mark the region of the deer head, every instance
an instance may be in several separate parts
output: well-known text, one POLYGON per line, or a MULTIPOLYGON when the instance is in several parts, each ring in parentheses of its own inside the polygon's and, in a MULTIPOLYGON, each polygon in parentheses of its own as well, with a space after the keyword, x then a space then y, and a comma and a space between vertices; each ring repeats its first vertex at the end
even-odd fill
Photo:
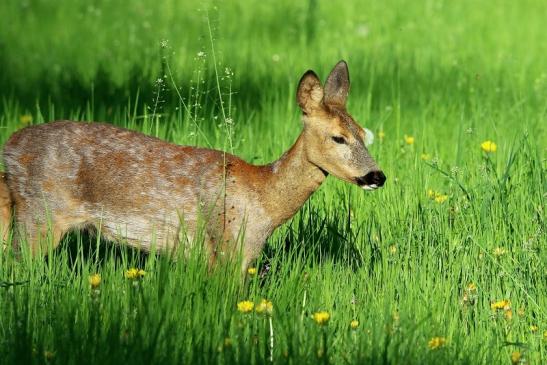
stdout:
POLYGON ((348 68, 345 61, 339 61, 328 76, 324 88, 316 74, 311 70, 307 71, 300 80, 297 92, 297 101, 303 113, 304 130, 303 135, 306 154, 309 161, 324 171, 350 183, 356 184, 366 190, 373 190, 384 185, 386 177, 369 154, 367 147, 372 141, 372 134, 366 132, 346 110, 346 103, 350 85, 348 68))

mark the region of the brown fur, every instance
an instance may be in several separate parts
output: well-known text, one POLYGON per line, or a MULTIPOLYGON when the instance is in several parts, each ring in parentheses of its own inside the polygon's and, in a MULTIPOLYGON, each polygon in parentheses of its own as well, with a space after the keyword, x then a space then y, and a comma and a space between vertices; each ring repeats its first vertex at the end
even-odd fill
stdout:
MULTIPOLYGON (((316 74, 309 70, 301 80, 297 94, 298 102, 304 112, 304 129, 293 146, 278 160, 265 166, 253 166, 235 156, 219 151, 195 147, 179 146, 136 132, 106 124, 60 121, 26 128, 13 134, 5 145, 4 156, 9 192, 0 185, 0 207, 10 206, 9 193, 15 206, 16 240, 25 234, 33 252, 46 252, 43 244, 48 233, 52 234, 54 247, 64 233, 72 229, 93 226, 105 237, 147 250, 154 244, 161 250, 188 247, 203 226, 211 263, 223 256, 230 256, 242 249, 244 268, 259 255, 267 238, 275 228, 291 218, 330 173, 351 183, 356 183, 356 178, 378 169, 365 147, 363 130, 345 110, 345 100, 350 86, 346 63, 342 61, 332 71, 324 90, 316 74), (342 145, 333 142, 332 136, 343 136, 346 142, 342 145)), ((10 215, 9 209, 2 219, 10 215)))

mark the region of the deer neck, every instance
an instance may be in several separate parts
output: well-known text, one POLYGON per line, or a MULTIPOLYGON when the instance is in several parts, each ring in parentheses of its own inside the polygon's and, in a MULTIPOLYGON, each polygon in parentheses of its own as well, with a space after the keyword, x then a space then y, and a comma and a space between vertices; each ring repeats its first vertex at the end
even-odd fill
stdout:
POLYGON ((310 162, 305 151, 305 140, 302 132, 292 147, 276 161, 266 166, 266 175, 263 195, 266 199, 264 206, 272 219, 273 225, 278 226, 293 216, 306 201, 314 191, 318 189, 321 184, 324 180, 327 174, 316 165, 310 162))

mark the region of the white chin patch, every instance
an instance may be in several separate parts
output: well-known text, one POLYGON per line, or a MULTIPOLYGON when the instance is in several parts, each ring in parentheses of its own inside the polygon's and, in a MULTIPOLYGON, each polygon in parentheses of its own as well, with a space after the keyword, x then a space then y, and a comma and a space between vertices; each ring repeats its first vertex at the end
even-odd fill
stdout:
POLYGON ((379 187, 375 184, 370 184, 372 185, 364 185, 361 187, 365 190, 370 191, 375 190, 379 187))
POLYGON ((364 128, 365 134, 364 143, 365 141, 365 146, 370 146, 374 141, 374 135, 372 131, 366 128, 364 128))

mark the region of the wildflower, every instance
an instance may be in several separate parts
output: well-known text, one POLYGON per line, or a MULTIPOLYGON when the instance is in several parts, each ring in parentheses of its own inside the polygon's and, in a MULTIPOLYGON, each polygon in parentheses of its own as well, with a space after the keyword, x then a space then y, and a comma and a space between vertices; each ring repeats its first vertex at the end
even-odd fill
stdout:
POLYGON ((412 136, 404 135, 404 139, 405 143, 409 145, 413 145, 415 141, 415 138, 412 136))
POLYGON ((538 326, 536 325, 530 325, 530 331, 533 332, 537 332, 538 330, 538 326))
POLYGON ((494 256, 500 257, 506 253, 506 249, 502 247, 496 247, 493 252, 494 256))
POLYGON ((129 268, 124 274, 125 278, 128 279, 132 280, 139 279, 145 276, 146 274, 146 272, 144 270, 135 268, 129 268))
POLYGON ((434 199, 435 202, 440 204, 444 202, 448 199, 448 195, 442 194, 437 194, 434 199))
POLYGON ((494 310, 509 310, 510 308, 510 301, 506 299, 502 300, 491 303, 491 309, 494 310))
POLYGON ((522 356, 520 352, 519 351, 515 351, 511 353, 511 360, 512 364, 519 364, 521 362, 522 356))
POLYGON ((385 132, 382 130, 378 132, 378 137, 380 141, 384 141, 383 140, 385 137, 385 132))
POLYGON ((239 312, 244 313, 248 313, 252 311, 254 307, 254 303, 251 301, 246 300, 237 303, 237 308, 239 312))
POLYGON ((359 321, 354 319, 354 320, 351 321, 350 324, 351 329, 356 330, 359 326, 359 321))
POLYGON ((431 159, 431 155, 426 153, 422 153, 420 159, 421 157, 421 160, 425 161, 429 161, 431 159))
POLYGON ((504 311, 504 316, 506 320, 511 320, 513 316, 513 313, 511 309, 508 309, 504 311))
POLYGON ((101 278, 100 274, 96 274, 98 273, 91 275, 88 279, 89 283, 93 289, 94 289, 98 288, 101 283, 101 278))
POLYGON ((390 245, 389 248, 389 252, 394 255, 395 254, 397 253, 397 246, 393 244, 394 245, 390 245))
POLYGON ((324 311, 320 311, 313 314, 312 317, 315 322, 320 325, 324 325, 327 324, 330 318, 330 314, 328 312, 324 311))
POLYGON ((266 299, 262 299, 260 303, 256 305, 255 311, 259 314, 272 314, 273 310, 273 303, 270 301, 266 299))
POLYGON ((497 151, 497 145, 493 142, 489 140, 487 140, 481 143, 481 148, 484 152, 488 153, 492 153, 497 151))
POLYGON ((21 125, 25 126, 31 124, 33 120, 33 119, 31 114, 25 114, 20 116, 20 121, 21 125))
POLYGON ((252 276, 256 275, 257 271, 257 268, 253 267, 249 267, 251 268, 248 268, 247 273, 251 276, 252 276))
POLYGON ((434 199, 436 195, 436 194, 432 189, 428 189, 427 194, 430 199, 434 199))
POLYGON ((442 337, 433 337, 433 338, 429 340, 428 345, 429 349, 434 350, 445 346, 447 342, 446 338, 442 337))

